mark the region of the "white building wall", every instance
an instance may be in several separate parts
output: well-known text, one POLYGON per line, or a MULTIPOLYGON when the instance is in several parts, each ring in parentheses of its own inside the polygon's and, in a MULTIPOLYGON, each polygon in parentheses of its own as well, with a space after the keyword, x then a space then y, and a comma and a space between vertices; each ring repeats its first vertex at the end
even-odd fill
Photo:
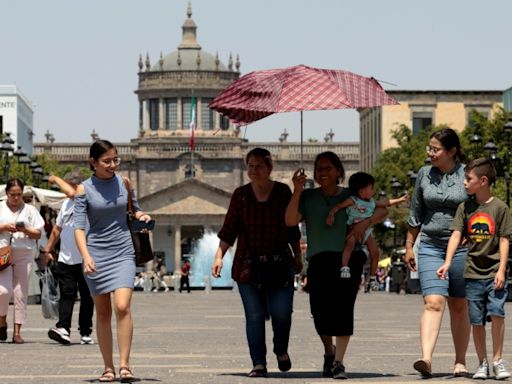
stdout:
POLYGON ((14 147, 20 146, 30 156, 33 151, 33 104, 27 99, 23 95, 16 86, 10 85, 0 85, 0 114, 2 121, 2 133, 10 133, 12 138, 15 142, 14 147))

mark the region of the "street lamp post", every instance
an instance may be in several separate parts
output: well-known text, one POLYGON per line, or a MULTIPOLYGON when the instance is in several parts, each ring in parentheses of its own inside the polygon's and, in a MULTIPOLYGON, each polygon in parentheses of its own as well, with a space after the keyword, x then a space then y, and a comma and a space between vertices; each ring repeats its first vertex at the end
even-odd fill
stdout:
POLYGON ((383 222, 384 227, 388 229, 392 229, 393 231, 393 249, 396 249, 396 225, 392 219, 388 218, 386 218, 383 222))
POLYGON ((391 185, 393 197, 397 197, 399 192, 403 187, 403 186, 395 176, 393 176, 391 181, 391 185))
POLYGON ((504 125, 503 130, 506 137, 506 151, 504 154, 503 159, 500 159, 497 154, 498 148, 494 142, 490 141, 484 145, 484 149, 489 153, 489 157, 494 164, 497 172, 497 178, 501 178, 505 181, 506 189, 506 203, 510 208, 510 187, 512 176, 511 178, 512 158, 512 118, 504 125))
POLYGON ((38 166, 32 169, 32 174, 33 184, 35 187, 39 187, 40 184, 43 176, 44 174, 43 168, 39 165, 38 166))
POLYGON ((10 137, 10 133, 8 132, 4 134, 4 135, 0 149, 4 160, 3 169, 3 182, 6 184, 9 178, 10 161, 10 157, 14 149, 12 145, 14 144, 14 140, 10 137))
POLYGON ((469 140, 471 144, 475 157, 477 157, 480 155, 481 151, 481 144, 483 140, 481 136, 476 133, 474 133, 470 138, 469 140))
POLYGON ((415 184, 418 174, 412 169, 407 172, 408 179, 409 178, 410 185, 413 189, 415 186, 415 184))
POLYGON ((24 155, 19 158, 18 163, 22 165, 23 167, 23 182, 26 183, 27 179, 27 167, 31 162, 30 158, 28 156, 24 155))

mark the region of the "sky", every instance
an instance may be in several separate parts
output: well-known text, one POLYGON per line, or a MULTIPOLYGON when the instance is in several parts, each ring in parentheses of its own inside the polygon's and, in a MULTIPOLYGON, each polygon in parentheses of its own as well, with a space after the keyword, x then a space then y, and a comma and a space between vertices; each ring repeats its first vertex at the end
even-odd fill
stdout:
MULTIPOLYGON (((503 90, 512 86, 512 51, 509 46, 512 0, 265 0, 192 0, 193 18, 198 27, 197 36, 204 51, 215 54, 227 65, 229 52, 240 55, 242 75, 251 71, 304 64, 323 68, 347 70, 384 81, 383 86, 390 90, 503 90)), ((187 0, 95 0, 81 1, 59 0, 0 0, 1 19, 0 26, 0 85, 16 84, 21 92, 35 104, 34 122, 35 142, 45 141, 44 134, 48 129, 59 142, 90 142, 93 128, 102 138, 117 142, 126 142, 137 136, 138 126, 137 76, 139 55, 149 53, 152 63, 156 63, 161 52, 165 55, 175 50, 181 41, 181 27, 186 17, 187 0)), ((334 141, 359 141, 358 113, 352 110, 304 112, 304 138, 322 139, 331 128, 335 134, 334 141)), ((288 141, 300 141, 300 113, 285 113, 271 116, 248 126, 243 133, 250 141, 276 141, 285 128, 289 134, 288 141)))

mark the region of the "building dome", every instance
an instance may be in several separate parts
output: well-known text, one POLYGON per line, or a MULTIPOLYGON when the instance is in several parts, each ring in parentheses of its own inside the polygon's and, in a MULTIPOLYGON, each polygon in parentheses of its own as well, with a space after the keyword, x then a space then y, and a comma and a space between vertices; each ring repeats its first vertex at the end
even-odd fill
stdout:
POLYGON ((170 71, 187 70, 223 71, 227 70, 226 66, 215 56, 200 49, 179 49, 163 57, 163 64, 161 67, 159 62, 158 64, 152 66, 151 71, 170 71), (198 56, 199 58, 199 66, 198 63, 198 56))
POLYGON ((191 122, 195 123, 195 137, 207 140, 222 140, 228 137, 236 138, 240 132, 228 119, 208 107, 209 103, 224 89, 240 77, 240 64, 239 55, 234 61, 231 53, 226 66, 219 60, 218 53, 214 55, 203 51, 201 46, 197 41, 196 31, 197 27, 192 17, 192 11, 190 1, 187 10, 187 17, 182 26, 182 40, 175 51, 166 55, 160 54, 159 59, 151 61, 148 52, 145 59, 140 54, 138 64, 138 71, 139 83, 138 88, 135 92, 139 99, 139 137, 150 140, 156 137, 160 138, 185 139, 190 135, 191 122))
MULTIPOLYGON (((164 57, 161 55, 157 63, 150 68, 151 72, 160 71, 227 71, 226 67, 219 59, 217 53, 215 56, 209 53, 202 51, 201 45, 197 41, 197 27, 192 17, 192 11, 190 2, 187 9, 187 18, 182 27, 183 34, 182 41, 177 50, 169 54, 164 57)), ((229 70, 232 70, 232 58, 230 60, 229 70)))

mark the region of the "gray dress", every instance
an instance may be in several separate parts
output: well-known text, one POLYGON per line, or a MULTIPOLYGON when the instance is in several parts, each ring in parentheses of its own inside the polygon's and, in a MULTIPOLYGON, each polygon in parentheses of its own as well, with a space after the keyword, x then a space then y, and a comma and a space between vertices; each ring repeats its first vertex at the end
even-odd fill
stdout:
MULTIPOLYGON (((127 191, 122 178, 117 175, 107 180, 100 179, 94 176, 84 181, 85 194, 75 197, 74 218, 74 228, 86 230, 87 247, 91 256, 94 260, 96 265, 96 272, 85 276, 90 292, 94 296, 114 291, 119 288, 133 288, 135 275, 135 256, 132 241, 127 222, 127 191)), ((132 189, 133 205, 134 212, 140 210, 132 189)))

